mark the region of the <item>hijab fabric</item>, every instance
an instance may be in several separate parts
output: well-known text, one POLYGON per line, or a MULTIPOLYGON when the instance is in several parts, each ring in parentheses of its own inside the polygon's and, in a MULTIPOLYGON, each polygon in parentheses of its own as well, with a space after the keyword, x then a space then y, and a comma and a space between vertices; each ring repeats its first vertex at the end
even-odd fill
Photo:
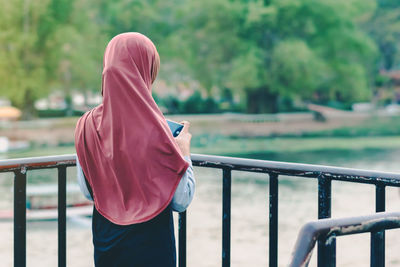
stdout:
POLYGON ((86 113, 78 120, 75 131, 75 146, 79 160, 86 178, 92 189, 95 206, 98 212, 115 224, 124 225, 144 222, 153 218, 166 208, 171 200, 178 184, 189 165, 184 159, 162 113, 159 109, 151 95, 151 86, 157 74, 159 66, 159 55, 153 43, 144 35, 137 33, 123 33, 113 38, 108 44, 104 55, 102 79, 102 87, 103 103, 86 113))

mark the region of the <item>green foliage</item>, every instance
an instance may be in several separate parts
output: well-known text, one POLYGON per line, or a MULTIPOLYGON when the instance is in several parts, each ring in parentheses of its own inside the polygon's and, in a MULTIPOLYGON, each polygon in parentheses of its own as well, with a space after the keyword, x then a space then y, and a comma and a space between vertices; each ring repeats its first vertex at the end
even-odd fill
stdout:
POLYGON ((0 94, 11 99, 12 103, 21 108, 27 113, 32 112, 34 100, 47 95, 52 89, 63 89, 68 97, 71 88, 79 88, 83 90, 94 89, 98 90, 100 82, 102 52, 106 42, 95 23, 91 12, 76 12, 80 10, 90 9, 92 1, 86 0, 77 2, 73 1, 45 1, 33 2, 24 0, 18 1, 7 1, 1 0, 2 8, 0 12, 0 81, 0 94))
POLYGON ((287 40, 279 43, 275 46, 272 52, 269 78, 267 82, 270 86, 271 90, 282 95, 291 95, 295 94, 310 97, 313 92, 326 83, 329 78, 329 73, 330 69, 326 65, 307 45, 307 44, 300 40, 287 40))
POLYGON ((197 91, 191 96, 183 103, 182 104, 182 109, 186 111, 186 113, 200 113, 198 112, 202 110, 202 97, 200 93, 200 92, 197 91))
POLYGON ((76 110, 73 111, 72 114, 69 114, 69 111, 65 109, 49 109, 45 110, 38 110, 37 113, 38 117, 43 118, 63 117, 70 116, 81 116, 85 113, 84 112, 76 110))
POLYGON ((379 0, 377 2, 378 6, 373 14, 362 22, 363 27, 372 37, 378 46, 380 51, 380 62, 379 67, 388 70, 400 67, 400 56, 399 52, 400 44, 400 2, 395 0, 379 0))
POLYGON ((189 74, 196 80, 198 80, 206 90, 210 93, 213 86, 221 87, 226 81, 224 77, 229 74, 231 61, 234 56, 236 55, 241 44, 238 35, 243 15, 242 3, 236 1, 218 0, 207 0, 201 1, 189 0, 178 9, 177 14, 181 22, 180 26, 175 33, 170 36, 167 41, 170 45, 170 49, 173 55, 183 58, 189 74))
MULTIPOLYGON (((336 1, 302 0, 288 0, 270 1, 269 5, 265 5, 263 1, 243 1, 211 0, 209 1, 189 1, 187 6, 182 7, 183 20, 186 26, 181 28, 174 38, 176 51, 186 59, 186 63, 194 78, 200 81, 209 92, 214 87, 222 88, 227 87, 248 98, 256 91, 263 94, 260 90, 264 90, 266 95, 275 94, 300 97, 304 99, 320 101, 337 100, 347 102, 365 100, 370 97, 371 74, 374 70, 373 66, 376 56, 376 48, 374 43, 356 24, 366 14, 372 13, 375 7, 375 1, 345 0, 336 1), (320 98, 312 99, 316 91, 320 98)), ((262 105, 262 103, 248 101, 249 105, 262 105)), ((248 108, 248 110, 266 110, 263 108, 248 108)))
POLYGON ((233 111, 232 106, 230 106, 227 108, 223 109, 223 107, 212 98, 209 97, 205 98, 202 97, 199 91, 196 91, 188 98, 184 100, 181 100, 174 96, 170 95, 164 98, 161 98, 153 94, 153 96, 157 104, 163 109, 164 109, 165 113, 172 114, 177 114, 182 113, 187 114, 210 113, 218 113, 222 111, 233 111))
POLYGON ((243 105, 247 105, 247 112, 269 112, 278 110, 278 103, 281 98, 320 102, 339 101, 347 105, 351 102, 369 100, 376 81, 383 82, 377 78, 379 68, 391 69, 400 67, 399 45, 400 41, 400 2, 395 0, 236 0, 172 0, 168 1, 120 0, 110 1, 78 0, 10 1, 0 0, 0 81, 0 95, 8 97, 19 107, 32 106, 35 99, 46 95, 53 90, 63 90, 68 98, 72 89, 100 91, 102 58, 107 41, 120 32, 135 31, 148 35, 155 42, 161 57, 160 78, 170 83, 197 81, 208 96, 200 101, 201 95, 196 93, 184 107, 173 97, 163 100, 168 110, 191 112, 219 110, 214 94, 221 95, 228 91, 235 97, 240 96, 243 105))
POLYGON ((214 99, 209 97, 204 99, 201 95, 200 92, 196 91, 193 95, 190 96, 187 100, 182 103, 182 106, 181 113, 187 113, 191 114, 198 113, 213 113, 220 112, 218 105, 214 99))
POLYGON ((274 136, 287 137, 305 137, 309 138, 322 137, 350 138, 365 137, 390 137, 388 136, 398 137, 400 134, 400 117, 395 116, 391 117, 380 118, 376 117, 365 120, 361 124, 337 128, 328 130, 316 131, 306 131, 301 133, 291 134, 286 134, 276 135, 274 136))
POLYGON ((236 90, 240 90, 244 88, 257 88, 263 86, 264 65, 263 54, 264 54, 262 50, 256 47, 250 47, 249 51, 245 53, 240 55, 233 60, 232 65, 232 70, 226 83, 227 86, 236 90))

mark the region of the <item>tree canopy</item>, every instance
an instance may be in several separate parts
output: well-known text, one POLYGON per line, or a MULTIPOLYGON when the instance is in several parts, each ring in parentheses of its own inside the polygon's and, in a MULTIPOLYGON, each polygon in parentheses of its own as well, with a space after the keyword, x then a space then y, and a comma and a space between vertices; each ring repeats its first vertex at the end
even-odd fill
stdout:
POLYGON ((99 91, 103 53, 108 40, 118 33, 129 31, 138 31, 150 37, 158 48, 162 62, 160 78, 172 84, 185 77, 200 84, 203 91, 210 97, 223 94, 228 91, 240 97, 248 112, 269 112, 278 111, 277 103, 283 98, 324 103, 335 101, 347 103, 370 100, 380 69, 392 70, 400 67, 399 47, 400 29, 400 2, 392 0, 233 0, 168 0, 118 0, 112 1, 76 0, 49 0, 36 2, 28 0, 1 1, 0 15, 0 95, 10 98, 15 106, 30 108, 34 100, 54 90, 63 90, 68 98, 72 90, 99 91))

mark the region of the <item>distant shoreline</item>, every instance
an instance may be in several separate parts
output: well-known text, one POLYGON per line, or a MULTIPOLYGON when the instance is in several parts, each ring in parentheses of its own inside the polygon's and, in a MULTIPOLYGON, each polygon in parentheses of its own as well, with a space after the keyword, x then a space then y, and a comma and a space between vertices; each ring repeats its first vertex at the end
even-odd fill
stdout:
MULTIPOLYGON (((225 114, 172 115, 166 117, 176 121, 187 120, 191 122, 191 130, 194 135, 206 133, 233 136, 249 137, 278 135, 287 134, 298 135, 305 132, 319 131, 359 125, 371 116, 361 115, 356 113, 337 117, 328 118, 326 122, 320 122, 313 120, 313 113, 292 113, 270 114, 243 114, 227 113, 225 114)), ((31 141, 40 144, 56 145, 60 143, 70 143, 74 141, 74 128, 79 117, 69 117, 65 118, 38 119, 29 121, 3 122, 0 126, 0 136, 5 136, 12 140, 22 140, 31 141)))

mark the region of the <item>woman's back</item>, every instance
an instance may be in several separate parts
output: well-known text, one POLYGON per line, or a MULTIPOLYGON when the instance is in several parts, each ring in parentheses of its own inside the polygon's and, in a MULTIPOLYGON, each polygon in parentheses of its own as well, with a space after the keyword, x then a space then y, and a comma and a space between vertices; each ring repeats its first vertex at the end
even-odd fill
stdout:
POLYGON ((176 254, 172 210, 182 211, 188 206, 193 197, 195 183, 190 158, 190 143, 189 122, 183 122, 184 126, 179 135, 174 138, 163 115, 151 95, 151 86, 157 74, 159 65, 159 56, 154 44, 146 37, 137 33, 126 33, 114 37, 107 46, 103 62, 102 87, 103 103, 85 114, 78 121, 75 133, 75 144, 77 152, 77 169, 81 187, 87 186, 83 191, 93 199, 94 205, 92 226, 95 266, 139 267, 163 267, 176 266, 176 254))

